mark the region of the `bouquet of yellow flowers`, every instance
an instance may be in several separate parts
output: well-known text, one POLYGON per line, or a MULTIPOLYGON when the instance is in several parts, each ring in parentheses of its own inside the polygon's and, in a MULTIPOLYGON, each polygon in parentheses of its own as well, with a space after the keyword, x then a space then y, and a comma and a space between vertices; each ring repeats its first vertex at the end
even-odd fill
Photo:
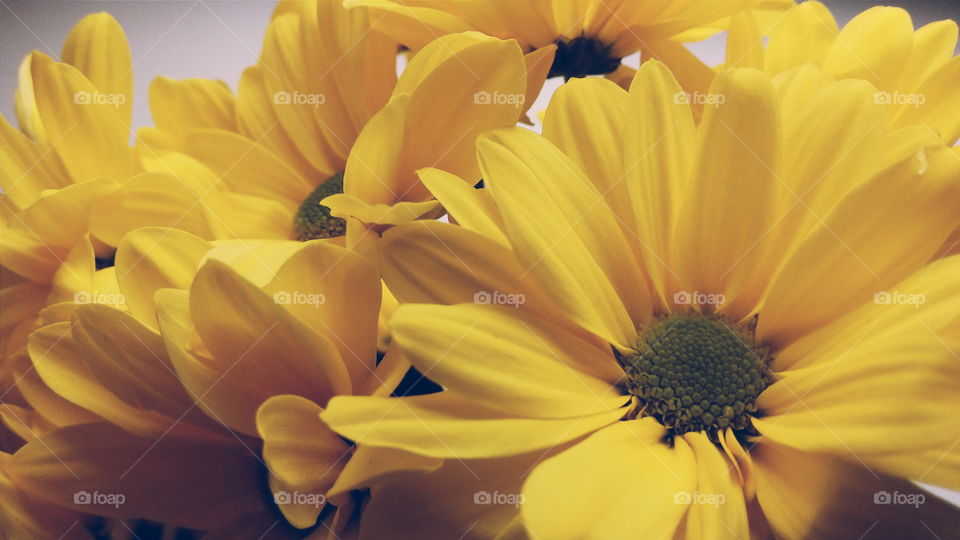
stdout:
POLYGON ((258 60, 244 71, 235 90, 219 80, 156 78, 146 96, 134 96, 133 60, 123 28, 108 12, 86 15, 67 35, 59 58, 33 51, 16 71, 15 123, 0 115, 0 539, 257 539, 960 538, 960 508, 946 498, 960 487, 960 110, 958 26, 948 19, 917 28, 905 9, 874 6, 841 26, 823 3, 770 0, 282 0, 273 11, 258 60), (711 67, 687 45, 723 33, 724 62, 711 67), (133 105, 147 98, 154 125, 134 130, 133 105))

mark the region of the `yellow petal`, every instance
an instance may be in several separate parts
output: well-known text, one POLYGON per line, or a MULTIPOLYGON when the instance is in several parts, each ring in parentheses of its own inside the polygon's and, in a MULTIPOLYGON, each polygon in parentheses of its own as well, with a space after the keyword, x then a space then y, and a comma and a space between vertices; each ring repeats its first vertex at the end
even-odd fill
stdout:
POLYGON ((419 471, 434 471, 443 464, 443 460, 423 456, 395 449, 366 446, 358 446, 353 448, 353 453, 334 485, 329 492, 331 498, 341 494, 349 495, 351 491, 366 489, 376 485, 386 484, 381 480, 403 472, 419 471))
POLYGON ((117 105, 117 117, 129 131, 132 116, 133 94, 133 65, 130 49, 122 27, 109 13, 102 12, 88 15, 81 19, 66 38, 61 55, 62 61, 75 67, 89 79, 97 89, 104 94, 124 97, 123 102, 117 105))
POLYGON ((471 305, 443 306, 419 305, 401 305, 390 322, 394 338, 420 372, 426 374, 443 386, 499 410, 526 417, 563 418, 615 410, 630 401, 608 382, 591 375, 602 370, 601 365, 616 363, 612 354, 565 332, 556 326, 509 306, 471 305))
POLYGON ((132 433, 157 437, 169 429, 172 420, 160 414, 140 409, 123 401, 100 384, 95 373, 84 363, 78 347, 71 335, 69 321, 50 325, 31 334, 29 347, 35 368, 46 385, 65 399, 132 433))
POLYGON ((719 307, 735 319, 750 314, 759 293, 760 280, 755 277, 765 247, 765 234, 772 222, 771 204, 776 192, 776 171, 780 141, 780 129, 772 84, 759 71, 744 69, 725 71, 710 88, 709 95, 722 97, 722 102, 706 106, 703 121, 699 129, 699 158, 694 168, 674 242, 676 267, 685 290, 727 295, 726 302, 719 307), (736 209, 737 219, 730 219, 731 209, 736 209))
POLYGON ((853 451, 868 462, 872 455, 914 452, 937 448, 947 448, 960 434, 955 409, 950 403, 956 400, 957 381, 960 374, 952 345, 957 342, 955 304, 960 294, 960 283, 957 279, 960 257, 951 257, 919 271, 911 278, 878 295, 875 300, 784 350, 777 360, 786 370, 779 373, 781 379, 762 393, 758 402, 767 417, 758 421, 758 430, 775 440, 804 449, 840 452, 853 451), (889 437, 889 428, 892 424, 902 436, 889 437))
POLYGON ((199 359, 184 350, 189 336, 184 336, 181 330, 166 331, 165 318, 171 320, 170 326, 185 324, 174 320, 183 316, 181 306, 170 300, 165 307, 158 295, 159 321, 167 349, 184 384, 218 420, 244 433, 255 434, 255 410, 270 395, 286 393, 300 395, 322 404, 332 395, 350 392, 350 379, 337 351, 328 340, 302 323, 265 292, 255 286, 220 261, 209 259, 198 272, 190 291, 190 317, 203 344, 210 351, 211 359, 199 359))
POLYGON ((389 398, 339 396, 332 399, 320 417, 335 431, 361 445, 399 449, 430 457, 464 459, 508 456, 553 447, 616 422, 622 414, 621 410, 574 418, 516 418, 462 397, 449 390, 440 393, 413 397, 389 398))
POLYGON ((569 158, 595 186, 610 208, 629 230, 633 220, 628 191, 629 182, 625 178, 625 162, 617 156, 623 155, 625 143, 623 134, 628 94, 611 81, 598 78, 572 79, 561 87, 552 95, 543 123, 543 135, 569 158))
POLYGON ((880 538, 894 538, 949 537, 960 525, 960 518, 955 506, 940 500, 910 482, 876 474, 855 461, 846 461, 830 456, 806 453, 775 444, 761 443, 752 450, 757 468, 759 502, 777 537, 790 540, 805 538, 852 538, 866 534, 880 538))
POLYGON ((903 90, 909 92, 915 91, 918 85, 932 73, 935 69, 939 68, 953 57, 956 48, 958 36, 958 26, 956 22, 948 19, 932 22, 915 31, 910 59, 905 67, 898 85, 903 90))
POLYGON ((502 218, 492 199, 487 191, 476 189, 459 177, 438 169, 429 168, 418 171, 418 175, 421 181, 440 203, 449 214, 460 226, 483 235, 503 245, 508 245, 508 241, 504 235, 502 218))
POLYGON ((139 227, 173 227, 210 239, 214 234, 204 209, 206 203, 201 195, 182 182, 181 177, 168 174, 147 172, 133 177, 107 195, 98 200, 90 217, 90 230, 99 239, 111 245, 118 245, 127 233, 139 227))
POLYGON ((743 492, 734 469, 717 447, 701 431, 684 434, 683 438, 693 451, 696 460, 697 474, 697 484, 695 494, 691 494, 691 503, 685 526, 685 536, 690 539, 716 539, 749 538, 749 529, 743 492))
POLYGON ((862 81, 844 81, 810 93, 803 103, 783 103, 785 140, 791 141, 792 150, 784 154, 778 175, 783 183, 775 213, 778 217, 769 234, 773 237, 765 266, 775 268, 808 232, 819 225, 826 214, 874 171, 880 159, 886 124, 881 108, 875 101, 875 88, 862 81))
POLYGON ((39 493, 56 504, 79 511, 119 518, 143 518, 191 528, 206 529, 216 528, 246 514, 267 511, 263 490, 261 464, 244 446, 204 443, 170 435, 158 439, 137 437, 103 423, 65 427, 21 448, 6 468, 12 480, 29 491, 39 493), (74 494, 86 492, 91 504, 86 504, 74 494))
POLYGON ((232 132, 218 129, 193 129, 185 135, 187 152, 196 158, 222 179, 224 187, 239 193, 280 200, 291 207, 294 212, 306 197, 326 178, 305 179, 258 141, 252 140, 232 132))
POLYGON ((177 136, 184 136, 189 128, 217 128, 236 132, 234 96, 225 83, 217 80, 197 79, 187 79, 180 81, 161 76, 153 80, 149 89, 150 108, 153 120, 157 128, 168 131, 177 136))
POLYGON ((784 263, 778 276, 774 279, 763 307, 758 333, 762 338, 785 344, 872 299, 874 294, 897 283, 930 260, 957 225, 956 208, 960 201, 960 185, 956 180, 960 174, 960 162, 953 153, 927 132, 924 141, 892 157, 896 162, 877 173, 840 202, 803 241, 784 263), (916 227, 918 220, 923 220, 924 227, 916 227), (872 209, 866 215, 862 208, 872 209))
POLYGON ((545 139, 521 128, 512 128, 492 132, 482 137, 478 145, 479 160, 493 195, 502 213, 509 237, 525 270, 535 277, 544 289, 554 294, 555 303, 568 313, 571 319, 620 347, 627 347, 636 337, 636 328, 651 316, 649 295, 631 249, 609 207, 595 187, 571 161, 545 139))
MULTIPOLYGON (((319 416, 322 408, 305 398, 291 395, 280 395, 267 399, 257 411, 257 429, 264 442, 263 457, 272 474, 282 482, 284 488, 305 494, 325 495, 334 482, 349 458, 350 446, 323 424, 319 416)), ((280 509, 288 516, 298 518, 290 524, 300 528, 311 527, 324 504, 312 505, 313 511, 288 513, 289 504, 280 504, 280 509)))
POLYGON ((395 538, 399 540, 415 540, 425 538, 461 538, 480 539, 527 538, 520 525, 519 535, 503 536, 518 525, 522 480, 533 465, 545 456, 543 450, 506 458, 474 460, 446 460, 440 468, 425 474, 410 473, 395 477, 396 481, 385 482, 374 489, 375 494, 363 508, 362 534, 375 538, 395 538))
MULTIPOLYGON (((487 38, 477 41, 475 36, 453 35, 439 39, 420 54, 429 54, 431 49, 437 49, 442 53, 455 46, 448 43, 458 40, 471 40, 475 42, 453 54, 449 54, 425 75, 411 94, 406 113, 404 158, 401 173, 404 177, 398 184, 400 194, 411 190, 404 200, 422 200, 424 188, 418 185, 414 171, 424 167, 437 167, 474 183, 480 179, 475 152, 477 136, 490 129, 514 125, 521 114, 525 103, 526 67, 521 50, 515 42, 487 38)), ((414 69, 422 56, 418 55, 410 63, 414 69)), ((401 75, 398 91, 405 82, 401 75)))
POLYGON ((955 57, 932 73, 924 80, 913 96, 914 99, 923 99, 923 103, 902 105, 899 113, 894 117, 893 122, 900 126, 918 123, 928 126, 941 136, 942 140, 949 145, 953 145, 960 137, 960 122, 953 113, 960 105, 960 93, 957 89, 957 83, 960 78, 960 57, 955 57))
POLYGON ((37 106, 46 136, 75 182, 104 178, 120 181, 126 179, 134 170, 133 154, 128 144, 129 127, 119 106, 126 96, 102 93, 79 71, 68 64, 56 62, 41 53, 34 52, 31 67, 37 106))
POLYGON ((70 540, 86 540, 90 538, 85 517, 78 512, 62 508, 33 494, 26 491, 14 483, 4 470, 12 458, 9 454, 3 453, 0 456, 0 495, 5 503, 0 508, 0 520, 3 524, 3 533, 10 538, 56 538, 70 540))
POLYGON ((257 140, 281 158, 284 163, 293 168, 304 178, 322 178, 321 174, 305 159, 280 123, 279 119, 273 108, 273 97, 266 87, 265 77, 262 66, 252 66, 244 70, 239 83, 236 100, 237 125, 239 133, 253 140, 257 140))
POLYGON ((35 203, 45 189, 57 189, 67 186, 72 182, 55 153, 30 138, 9 124, 6 118, 0 114, 0 183, 5 195, 5 199, 10 200, 18 208, 25 208, 35 203))
MULTIPOLYGON (((423 221, 396 227, 385 233, 381 243, 381 263, 384 279, 402 302, 411 303, 459 304, 488 300, 494 302, 493 294, 515 296, 503 296, 502 301, 516 299, 519 309, 541 315, 558 324, 570 327, 571 332, 588 335, 569 322, 521 265, 511 251, 463 228, 437 222, 423 221)), ((604 379, 613 382, 619 375, 618 368, 606 369, 602 366, 596 366, 604 379)))
POLYGON ((294 253, 282 264, 265 290, 308 327, 327 337, 336 348, 349 373, 353 388, 358 388, 372 373, 376 362, 377 326, 382 286, 377 266, 367 257, 340 247, 320 242, 310 242, 294 253))
POLYGON ((913 39, 913 26, 909 13, 904 9, 895 7, 877 6, 860 13, 844 26, 824 58, 823 65, 836 78, 858 78, 867 80, 880 89, 892 91, 899 79, 899 75, 910 55, 913 39))
POLYGON ((543 538, 628 538, 641 531, 653 538, 670 537, 680 524, 689 504, 685 496, 693 496, 697 483, 697 464, 689 446, 681 439, 675 439, 675 446, 671 449, 660 441, 664 430, 652 419, 620 422, 601 430, 567 450, 539 464, 533 469, 523 487, 524 503, 521 509, 526 527, 532 536, 543 538))
POLYGON ((427 7, 417 7, 402 5, 390 0, 345 0, 344 5, 349 8, 362 7, 369 9, 372 13, 371 17, 375 22, 378 31, 386 32, 399 42, 414 50, 419 50, 435 39, 446 34, 471 30, 470 26, 454 14, 427 7))
POLYGON ((810 62, 821 62, 833 43, 839 30, 831 12, 822 3, 815 1, 808 1, 791 8, 773 27, 770 31, 764 66, 767 73, 775 74, 810 62))
POLYGON ((439 203, 431 200, 420 202, 401 202, 394 204, 369 204, 358 197, 344 193, 333 195, 322 200, 322 204, 330 209, 331 215, 345 219, 352 218, 364 224, 379 225, 397 225, 423 218, 437 212, 440 207, 439 203))
POLYGON ((677 99, 683 91, 678 82, 665 66, 656 60, 648 60, 642 64, 629 89, 630 105, 625 108, 624 156, 625 182, 630 200, 637 241, 641 248, 639 254, 654 290, 665 305, 670 305, 669 294, 678 278, 672 267, 670 249, 672 231, 676 222, 695 155, 696 130, 690 108, 685 101, 677 99))
POLYGON ((754 15, 749 11, 745 11, 732 16, 727 38, 725 68, 751 68, 764 69, 764 51, 762 35, 762 31, 754 15))
POLYGON ((212 248, 211 244, 187 232, 176 229, 152 228, 142 228, 129 233, 117 248, 116 256, 117 280, 125 301, 131 312, 139 321, 156 329, 154 293, 161 288, 188 289, 199 263, 204 254, 212 248))

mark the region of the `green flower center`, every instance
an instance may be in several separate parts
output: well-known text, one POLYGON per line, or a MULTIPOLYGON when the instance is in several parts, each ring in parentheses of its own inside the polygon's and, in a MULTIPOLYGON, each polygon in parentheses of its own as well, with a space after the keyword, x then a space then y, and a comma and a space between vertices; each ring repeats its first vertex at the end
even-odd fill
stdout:
POLYGON ((581 36, 570 40, 558 40, 556 54, 548 77, 562 76, 568 79, 574 77, 584 77, 590 75, 601 75, 613 72, 619 67, 621 59, 610 56, 611 46, 605 44, 598 39, 581 36))
POLYGON ((293 227, 294 235, 297 240, 302 241, 343 236, 346 231, 346 224, 344 219, 332 216, 329 208, 320 204, 323 199, 334 194, 343 193, 343 173, 337 173, 318 186, 303 202, 294 218, 293 227))
POLYGON ((704 431, 715 438, 717 432, 727 428, 752 433, 751 417, 757 412, 756 398, 773 381, 769 366, 769 356, 765 349, 757 347, 752 336, 744 329, 729 324, 720 316, 696 314, 674 314, 654 320, 639 338, 634 354, 621 357, 621 363, 628 377, 627 391, 639 399, 641 405, 640 414, 653 417, 677 435, 693 431, 704 431))

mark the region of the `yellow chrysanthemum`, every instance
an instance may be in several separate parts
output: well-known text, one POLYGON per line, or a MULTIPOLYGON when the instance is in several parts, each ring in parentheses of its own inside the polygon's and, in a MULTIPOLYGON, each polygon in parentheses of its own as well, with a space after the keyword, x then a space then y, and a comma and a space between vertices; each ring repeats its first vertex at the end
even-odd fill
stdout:
POLYGON ((292 239, 341 238, 347 227, 343 218, 357 214, 371 222, 397 220, 395 216, 382 217, 385 203, 414 202, 402 218, 417 217, 436 208, 436 203, 421 204, 429 194, 416 182, 415 169, 438 165, 455 168, 468 179, 473 171, 463 164, 473 160, 474 137, 483 130, 514 125, 541 88, 539 83, 527 86, 527 68, 541 80, 548 64, 543 58, 551 50, 524 57, 514 43, 478 35, 448 36, 411 61, 398 81, 396 75, 396 44, 371 29, 364 10, 346 10, 337 2, 281 2, 267 31, 260 61, 243 74, 236 101, 222 84, 214 81, 157 79, 151 87, 151 106, 157 127, 140 130, 140 153, 149 171, 174 174, 180 180, 160 191, 154 182, 121 189, 109 204, 130 209, 133 220, 141 204, 151 204, 172 215, 188 207, 205 216, 206 227, 187 228, 188 219, 177 225, 206 238, 257 238, 292 239), (319 203, 329 195, 347 193, 353 203, 331 216, 329 207, 319 203), (484 93, 493 96, 504 93, 515 99, 511 103, 479 103, 474 96, 484 93), (379 206, 365 211, 361 203, 379 206))
POLYGON ((701 90, 709 81, 709 69, 684 47, 684 42, 701 40, 725 28, 730 16, 746 11, 754 11, 762 20, 775 16, 793 4, 792 0, 728 0, 707 2, 696 0, 613 1, 607 0, 345 0, 346 7, 366 7, 377 21, 377 25, 407 47, 418 50, 437 37, 445 34, 473 30, 504 39, 516 39, 523 50, 530 51, 555 45, 557 49, 548 76, 578 77, 604 74, 627 83, 633 70, 620 64, 622 58, 636 52, 661 59, 674 67, 685 86, 701 90))
MULTIPOLYGON (((437 170, 420 173, 460 226, 430 221, 401 225, 383 235, 384 278, 401 301, 459 305, 401 305, 391 322, 395 341, 417 368, 445 387, 446 392, 409 398, 335 397, 321 417, 339 433, 363 445, 397 448, 440 458, 489 459, 570 446, 532 467, 520 493, 523 524, 533 538, 687 537, 747 536, 790 538, 909 537, 929 532, 948 537, 960 524, 960 512, 907 480, 960 488, 958 436, 960 257, 928 263, 958 222, 960 159, 931 132, 923 127, 887 131, 884 109, 873 101, 876 88, 863 81, 835 81, 812 65, 770 79, 755 69, 735 69, 718 76, 709 93, 724 98, 695 126, 690 106, 675 98, 681 87, 662 64, 650 61, 641 68, 628 93, 603 78, 574 81, 561 88, 547 111, 543 137, 516 127, 480 137, 478 157, 489 190, 462 190, 454 177, 437 170)), ((473 495, 451 486, 445 496, 462 505, 474 504, 473 495)))
POLYGON ((727 67, 756 67, 772 75, 813 62, 837 79, 851 78, 865 80, 877 87, 876 102, 889 107, 890 128, 924 124, 936 131, 947 144, 953 145, 960 136, 960 78, 960 57, 954 56, 957 45, 958 24, 951 20, 935 21, 915 30, 909 12, 898 7, 875 7, 858 14, 840 30, 830 11, 821 2, 809 1, 795 6, 770 28, 765 47, 758 25, 750 14, 736 15, 731 25, 727 53, 727 67))
POLYGON ((117 251, 116 276, 128 310, 96 304, 62 306, 65 320, 48 324, 29 336, 33 365, 43 382, 69 403, 86 411, 92 419, 34 436, 4 466, 17 488, 66 508, 121 519, 143 519, 225 535, 273 532, 271 537, 303 537, 322 521, 317 537, 336 536, 353 523, 361 494, 379 474, 437 467, 439 462, 391 450, 356 447, 335 435, 318 417, 327 401, 336 394, 389 395, 410 365, 401 355, 388 353, 377 365, 377 325, 381 284, 376 265, 367 257, 324 242, 227 242, 216 245, 177 229, 142 228, 127 235, 117 251), (75 492, 123 495, 122 505, 75 500, 75 492), (286 520, 277 524, 278 510, 286 520))

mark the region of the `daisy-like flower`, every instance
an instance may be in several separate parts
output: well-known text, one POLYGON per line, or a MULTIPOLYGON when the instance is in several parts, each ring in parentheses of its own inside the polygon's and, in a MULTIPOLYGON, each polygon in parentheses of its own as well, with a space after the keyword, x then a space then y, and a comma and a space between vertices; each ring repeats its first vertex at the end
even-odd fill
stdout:
MULTIPOLYGON (((402 449, 433 457, 471 459, 514 455, 567 447, 530 468, 518 500, 524 526, 533 538, 687 537, 749 537, 814 538, 950 536, 960 523, 960 513, 908 480, 959 488, 957 323, 960 318, 960 258, 928 262, 959 221, 960 159, 925 127, 887 131, 884 109, 874 102, 875 87, 863 81, 835 81, 813 65, 771 79, 755 69, 731 69, 717 78, 709 93, 722 97, 695 126, 690 106, 674 99, 681 87, 661 63, 645 62, 628 92, 599 78, 571 82, 560 89, 546 113, 544 137, 519 128, 494 131, 478 141, 479 162, 490 190, 467 192, 443 171, 422 171, 422 176, 459 225, 419 222, 390 229, 381 241, 384 279, 402 302, 457 305, 401 305, 391 322, 395 341, 417 368, 447 389, 439 394, 406 398, 336 397, 320 416, 340 434, 365 445, 402 449)), ((475 496, 450 486, 447 498, 469 507, 475 496)))
MULTIPOLYGON (((151 87, 151 106, 156 126, 139 131, 141 155, 148 170, 176 175, 179 179, 158 193, 158 184, 146 183, 117 192, 110 204, 131 209, 132 220, 139 206, 148 203, 173 215, 189 207, 205 226, 187 229, 206 238, 332 239, 342 245, 346 222, 356 205, 333 216, 321 200, 343 192, 369 204, 405 201, 421 204, 428 193, 414 184, 416 168, 442 165, 470 178, 472 170, 460 164, 472 161, 476 134, 493 128, 514 125, 537 94, 549 63, 550 50, 524 56, 515 43, 478 35, 446 36, 412 60, 398 82, 396 74, 396 43, 374 30, 364 10, 346 10, 337 1, 281 2, 268 29, 259 63, 245 71, 235 99, 218 81, 157 79, 151 87), (486 103, 474 96, 492 96, 486 103), (500 101, 498 91, 511 99, 500 101), (533 73, 528 87, 527 69, 533 73)), ((435 202, 414 206, 415 218, 436 208, 435 202)))
POLYGON ((814 61, 837 79, 850 78, 867 80, 877 87, 876 103, 888 106, 891 128, 922 124, 936 131, 948 145, 954 145, 960 136, 960 77, 960 57, 954 55, 957 46, 958 26, 953 20, 935 21, 915 30, 909 12, 897 7, 878 6, 859 13, 840 30, 830 11, 821 2, 809 1, 793 7, 768 30, 766 47, 755 19, 749 14, 737 15, 731 24, 727 55, 727 67, 755 67, 773 75, 814 61))
POLYGON ((329 430, 318 417, 331 396, 341 394, 389 395, 410 366, 401 356, 388 353, 377 365, 377 325, 381 284, 375 263, 363 255, 325 242, 229 242, 216 245, 177 229, 144 228, 128 234, 117 250, 117 280, 129 310, 94 304, 73 307, 70 319, 48 325, 30 335, 30 351, 38 376, 61 397, 88 412, 92 419, 35 436, 5 464, 5 471, 20 490, 66 508, 121 519, 142 519, 203 531, 216 531, 225 537, 253 531, 273 537, 336 537, 355 522, 362 493, 379 473, 437 467, 440 462, 387 449, 355 447, 329 430), (116 494, 123 499, 82 500, 75 493, 116 494))
POLYGON ((701 40, 725 28, 730 16, 751 9, 764 21, 793 5, 792 0, 730 0, 707 2, 692 0, 675 1, 661 0, 643 2, 598 0, 487 0, 483 1, 431 0, 413 2, 405 0, 345 0, 345 6, 368 8, 378 20, 378 26, 409 48, 418 50, 437 37, 445 34, 473 30, 504 39, 516 39, 524 50, 530 51, 554 45, 558 48, 547 76, 581 77, 589 75, 604 75, 628 83, 633 70, 621 64, 622 58, 638 51, 667 62, 679 73, 684 86, 703 88, 710 83, 710 70, 684 47, 684 43, 701 40))

